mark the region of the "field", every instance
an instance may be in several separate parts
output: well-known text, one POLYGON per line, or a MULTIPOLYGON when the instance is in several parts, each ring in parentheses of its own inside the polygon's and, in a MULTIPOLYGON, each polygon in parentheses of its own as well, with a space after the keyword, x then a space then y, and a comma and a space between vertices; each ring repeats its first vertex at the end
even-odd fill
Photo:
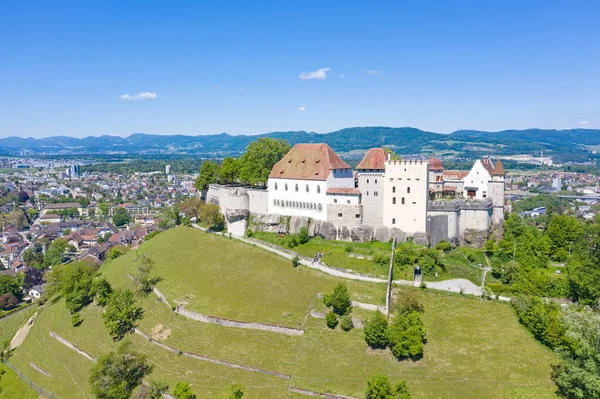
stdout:
POLYGON ((7 341, 11 341, 17 331, 31 316, 35 312, 36 308, 35 306, 31 306, 25 309, 19 310, 6 316, 0 320, 0 326, 3 328, 0 328, 0 343, 7 341))
MULTIPOLYGON (((303 397, 287 391, 290 386, 363 398, 366 379, 374 373, 384 373, 394 380, 407 379, 414 398, 553 398, 555 388, 550 379, 550 365, 556 361, 554 354, 538 344, 518 323, 508 304, 471 297, 419 290, 425 309, 424 320, 428 333, 424 356, 420 361, 396 361, 388 351, 372 351, 365 345, 361 328, 346 332, 327 329, 324 320, 311 318, 307 312, 326 310, 315 293, 329 291, 339 280, 302 267, 294 269, 291 264, 255 247, 188 228, 179 228, 160 234, 141 247, 155 262, 155 273, 164 279, 157 286, 170 300, 187 294, 189 308, 216 316, 284 324, 304 328, 304 336, 290 336, 264 331, 246 330, 196 322, 176 314, 152 294, 138 297, 145 313, 138 327, 141 331, 178 350, 289 375, 289 380, 250 371, 236 369, 172 353, 149 342, 135 333, 127 337, 137 350, 145 352, 155 368, 149 379, 163 380, 174 386, 177 381, 188 381, 199 397, 214 396, 233 382, 244 384, 248 398, 274 399, 303 397)), ((68 340, 92 356, 98 357, 115 347, 102 324, 100 308, 90 304, 82 313, 83 323, 76 328, 71 327, 64 302, 60 300, 41 309, 34 326, 24 344, 15 351, 11 361, 32 380, 64 398, 90 398, 91 394, 87 380, 93 363, 51 337, 50 330, 68 340), (31 364, 48 373, 50 378, 35 370, 31 364)), ((100 271, 114 286, 131 287, 132 281, 126 277, 136 254, 131 253, 103 266, 100 271)), ((382 303, 384 284, 348 284, 352 298, 371 303, 382 303)), ((352 315, 363 320, 371 316, 370 311, 355 309, 352 315)))

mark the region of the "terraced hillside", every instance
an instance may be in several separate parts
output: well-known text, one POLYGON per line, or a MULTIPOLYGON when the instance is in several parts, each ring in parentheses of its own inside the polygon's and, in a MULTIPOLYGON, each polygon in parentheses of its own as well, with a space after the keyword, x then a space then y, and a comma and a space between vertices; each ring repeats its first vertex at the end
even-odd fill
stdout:
MULTIPOLYGON (((311 317, 311 312, 325 312, 325 307, 316 294, 330 292, 340 279, 302 267, 294 269, 289 262, 261 249, 234 240, 180 227, 160 234, 140 247, 139 253, 132 252, 102 266, 100 272, 116 287, 132 287, 130 274, 134 258, 145 252, 155 263, 154 273, 163 279, 156 285, 171 305, 209 316, 245 322, 274 324, 303 331, 301 336, 260 330, 231 327, 196 321, 176 313, 153 293, 139 299, 145 313, 136 333, 127 336, 137 350, 145 352, 155 368, 149 379, 165 380, 173 387, 177 381, 188 381, 199 397, 215 396, 233 382, 245 385, 247 398, 298 398, 303 396, 290 391, 290 387, 362 398, 367 380, 374 373, 384 373, 393 380, 406 379, 415 398, 554 398, 555 387, 550 379, 551 365, 557 358, 539 344, 518 324, 508 304, 471 297, 420 290, 425 309, 423 319, 429 334, 423 358, 418 361, 398 361, 388 351, 370 350, 364 342, 362 328, 347 331, 327 329, 324 319, 311 317)), ((100 308, 91 304, 82 313, 83 323, 72 328, 63 300, 42 307, 28 337, 10 359, 29 378, 63 398, 91 398, 88 376, 94 360, 116 347, 103 326, 100 308), (89 358, 66 346, 70 342, 89 358)), ((383 284, 348 281, 348 287, 354 301, 383 305, 385 288, 383 284)), ((355 308, 352 317, 364 320, 370 316, 370 311, 355 308)))

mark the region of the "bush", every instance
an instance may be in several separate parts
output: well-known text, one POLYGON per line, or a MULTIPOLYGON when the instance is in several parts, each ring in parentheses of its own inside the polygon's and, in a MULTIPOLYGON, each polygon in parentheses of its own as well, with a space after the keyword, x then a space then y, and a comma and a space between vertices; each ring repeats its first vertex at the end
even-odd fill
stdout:
POLYGON ((197 396, 192 392, 191 388, 188 383, 180 382, 178 382, 173 392, 175 399, 196 399, 197 396))
POLYGON ((337 325, 338 324, 338 320, 336 315, 333 311, 329 311, 326 315, 326 321, 327 325, 330 329, 334 329, 337 325))
POLYGON ((333 293, 330 295, 325 295, 323 299, 324 303, 327 307, 332 307, 334 313, 341 316, 349 314, 351 311, 352 305, 348 291, 345 283, 338 283, 334 289, 333 293))
POLYGON ((366 322, 364 328, 365 340, 368 345, 372 348, 385 348, 388 343, 388 337, 387 333, 388 327, 388 322, 384 314, 378 310, 374 314, 371 319, 366 322))
POLYGON ((94 281, 94 288, 96 299, 96 303, 100 306, 105 306, 109 298, 112 293, 112 288, 105 278, 100 278, 94 281))
POLYGON ((310 240, 309 233, 307 227, 302 227, 297 235, 299 244, 305 244, 310 240))
POLYGON ((512 291, 510 286, 506 286, 502 284, 498 283, 490 283, 486 285, 493 293, 498 295, 511 293, 512 291))
POLYGON ((365 395, 365 399, 411 399, 412 397, 408 388, 407 382, 403 380, 398 382, 392 386, 387 376, 381 375, 374 375, 367 381, 367 389, 365 395))
POLYGON ((373 262, 379 265, 383 266, 388 265, 390 261, 390 257, 384 254, 378 253, 373 256, 373 262))
POLYGON ((388 329, 388 340, 391 350, 395 357, 399 359, 406 358, 410 358, 414 359, 422 355, 424 346, 424 340, 426 336, 425 329, 420 314, 415 311, 410 313, 400 313, 395 319, 388 329))
POLYGON ((71 314, 71 322, 73 327, 75 327, 81 324, 82 320, 79 312, 75 312, 71 314))
POLYGON ((424 313, 424 307, 420 300, 420 295, 418 291, 412 288, 407 287, 403 287, 398 290, 396 302, 397 307, 400 312, 408 313, 413 312, 424 313))
POLYGON ((296 257, 295 255, 293 259, 292 257, 292 266, 294 267, 298 267, 300 263, 300 259, 296 254, 296 257))
POLYGON ((442 240, 435 245, 435 249, 440 251, 447 252, 451 251, 452 249, 452 245, 446 240, 442 240))
POLYGON ((352 319, 350 316, 346 315, 346 316, 341 317, 340 324, 341 328, 345 331, 349 331, 354 327, 353 324, 352 319))
POLYGON ((346 253, 351 253, 353 251, 353 247, 350 243, 346 243, 344 246, 344 249, 346 253))
POLYGON ((299 245, 298 239, 296 235, 292 234, 288 234, 290 235, 287 235, 282 238, 282 245, 288 248, 294 248, 299 245))
POLYGON ((246 237, 250 238, 253 237, 254 233, 255 232, 251 229, 250 228, 246 229, 246 234, 245 232, 246 237))

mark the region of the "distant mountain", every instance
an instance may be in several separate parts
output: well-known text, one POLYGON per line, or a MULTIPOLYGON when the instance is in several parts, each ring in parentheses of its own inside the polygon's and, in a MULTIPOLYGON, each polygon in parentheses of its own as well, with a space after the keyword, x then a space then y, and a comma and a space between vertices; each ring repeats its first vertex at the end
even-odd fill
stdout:
POLYGON ((39 139, 12 137, 0 139, 0 153, 15 154, 22 150, 55 154, 101 154, 119 152, 130 154, 185 154, 209 157, 240 155, 250 142, 260 137, 282 138, 293 144, 303 142, 326 142, 336 151, 351 156, 354 151, 358 153, 375 146, 387 146, 393 148, 398 154, 428 154, 433 152, 468 157, 476 156, 487 153, 494 154, 538 154, 542 151, 556 160, 586 160, 590 157, 595 157, 592 151, 595 146, 600 146, 600 130, 587 129, 555 130, 530 129, 526 130, 510 130, 498 132, 487 132, 471 130, 461 130, 448 134, 429 132, 409 127, 396 128, 386 127, 352 127, 325 134, 310 133, 303 131, 273 132, 254 136, 221 134, 196 136, 174 135, 155 135, 136 133, 128 137, 108 136, 78 138, 59 136, 39 139))

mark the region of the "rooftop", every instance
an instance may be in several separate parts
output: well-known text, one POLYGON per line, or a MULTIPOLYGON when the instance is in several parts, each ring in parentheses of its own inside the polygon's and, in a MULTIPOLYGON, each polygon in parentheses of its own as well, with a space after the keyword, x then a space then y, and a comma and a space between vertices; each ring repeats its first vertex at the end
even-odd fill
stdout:
POLYGON ((385 164, 386 156, 385 151, 381 148, 370 148, 356 168, 357 170, 376 169, 385 169, 385 164))
POLYGON ((323 181, 327 179, 331 170, 336 169, 350 169, 350 166, 346 163, 326 144, 296 144, 280 161, 275 164, 268 178, 296 179, 307 180, 319 180, 323 181))

